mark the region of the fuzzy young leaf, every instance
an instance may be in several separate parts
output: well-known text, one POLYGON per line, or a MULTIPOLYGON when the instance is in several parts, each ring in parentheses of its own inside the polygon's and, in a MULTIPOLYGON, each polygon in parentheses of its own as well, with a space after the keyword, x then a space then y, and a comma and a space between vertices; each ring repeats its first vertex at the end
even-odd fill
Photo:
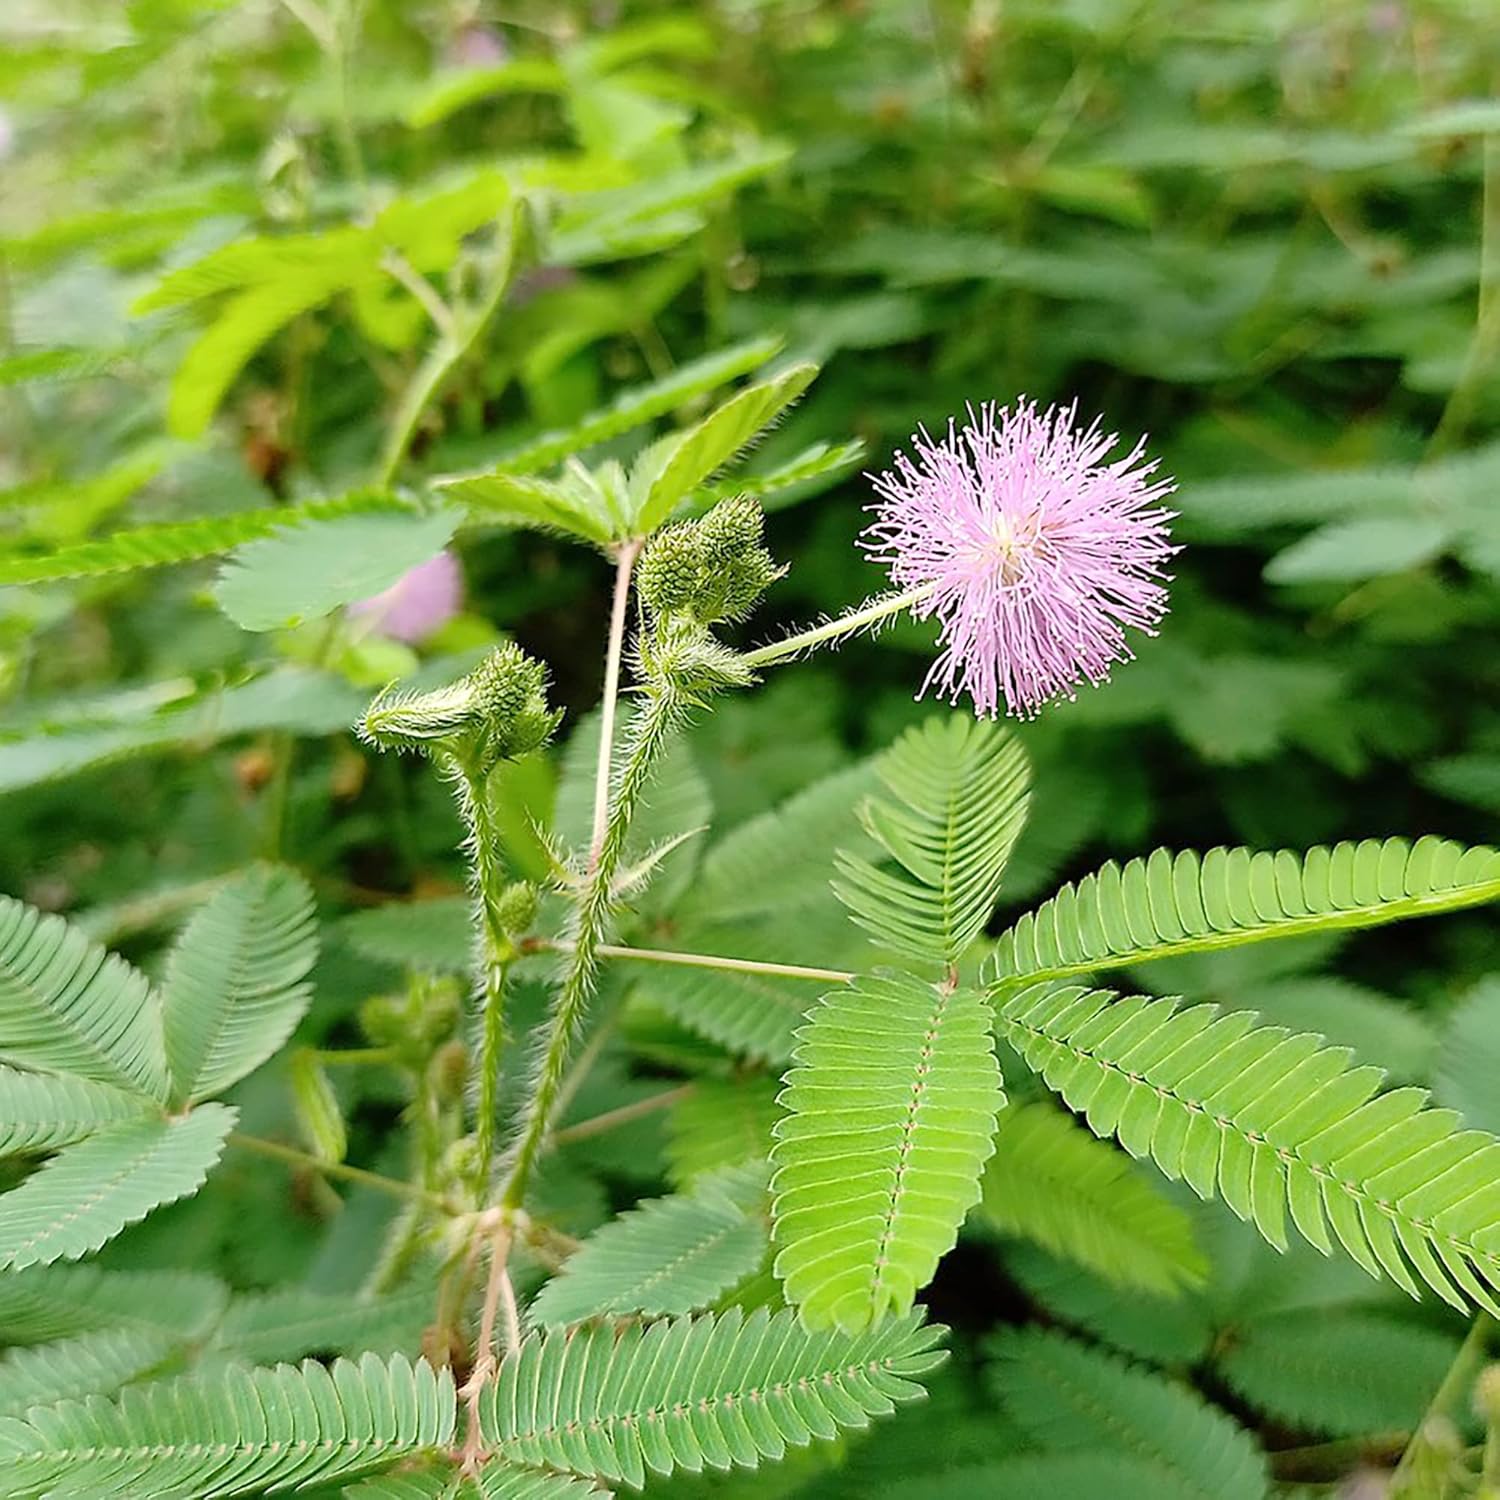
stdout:
POLYGON ((1397 838, 1316 847, 1304 852, 1214 848, 1206 853, 1158 851, 1120 867, 1112 861, 1024 916, 999 939, 988 973, 1005 982, 1069 976, 1187 952, 1229 947, 1270 938, 1372 926, 1416 916, 1440 913, 1500 899, 1500 851, 1426 836, 1413 842, 1397 838))
POLYGON ((171 953, 161 988, 166 1047, 175 1103, 191 1102, 218 1092, 258 1067, 284 1043, 311 1001, 311 987, 306 978, 318 953, 312 893, 302 878, 288 869, 265 867, 250 870, 216 893, 190 920, 171 953))
POLYGON ((979 1200, 979 1172, 991 1152, 997 1114, 1004 1102, 987 1003, 972 990, 947 991, 908 976, 881 974, 825 995, 804 1030, 780 1102, 790 1113, 777 1124, 773 1163, 775 1270, 808 1328, 857 1331, 906 1312, 954 1242, 967 1211, 979 1200))
POLYGON ((1001 1116, 994 1155, 987 1166, 982 1183, 981 1217, 999 1231, 1035 1240, 1053 1252, 1078 1262, 1118 1285, 1169 1294, 1202 1281, 1208 1266, 1195 1242, 1190 1217, 1137 1174, 1140 1170, 1117 1150, 1094 1137, 1049 1103, 1037 1102, 1008 1110, 1001 1116))
POLYGON ((1407 1088, 1377 1094, 1384 1075, 1375 1067, 1351 1067, 1348 1049, 1326 1047, 1321 1036, 1255 1026, 1254 1014, 1138 997, 1119 1000, 1110 992, 1041 984, 1012 995, 998 1008, 1001 1033, 1100 1136, 1116 1135, 1133 1156, 1150 1156, 1169 1178, 1182 1178, 1204 1199, 1217 1195, 1279 1248, 1287 1246, 1287 1216, 1302 1236, 1328 1254, 1337 1240, 1372 1276, 1387 1275, 1415 1298, 1421 1280, 1452 1305, 1496 1310, 1500 1279, 1500 1138, 1460 1127, 1454 1111, 1424 1108, 1425 1091, 1407 1088))
POLYGON ((18 1269, 86 1256, 156 1208, 195 1192, 219 1157, 237 1113, 224 1105, 208 1104, 179 1119, 145 1119, 117 1125, 63 1149, 23 1183, 0 1198, 0 1269, 18 1269))
POLYGON ((66 1072, 165 1102, 167 1087, 160 1004, 144 977, 121 958, 108 953, 58 916, 42 913, 10 897, 0 896, 0 1057, 23 1066, 66 1072))
POLYGON ((916 1380, 941 1362, 940 1330, 912 1314, 856 1336, 805 1332, 791 1311, 771 1315, 762 1309, 745 1318, 738 1311, 629 1326, 619 1334, 603 1327, 535 1334, 506 1356, 496 1381, 485 1391, 481 1422, 487 1439, 503 1459, 642 1486, 648 1473, 753 1468, 815 1438, 826 1440, 924 1394, 916 1380))
POLYGON ((1031 1329, 1004 1334, 991 1346, 997 1360, 990 1376, 1006 1412, 1038 1447, 1066 1450, 1104 1449, 1157 1465, 1164 1471, 1160 1495, 1176 1500, 1212 1496, 1216 1500, 1262 1500, 1269 1488, 1265 1460, 1250 1436, 1185 1386, 1057 1334, 1031 1329))
POLYGON ((386 1363, 368 1355, 357 1364, 340 1360, 329 1369, 315 1362, 253 1371, 230 1366, 204 1381, 187 1377, 126 1390, 117 1402, 72 1403, 33 1411, 27 1421, 0 1424, 0 1498, 34 1500, 54 1494, 150 1494, 154 1500, 193 1500, 244 1495, 357 1477, 447 1445, 456 1423, 452 1376, 397 1357, 386 1363))
POLYGON ((1020 745, 1005 728, 954 713, 931 719, 904 734, 878 762, 881 778, 894 801, 871 800, 862 810, 865 829, 901 870, 892 872, 848 851, 838 851, 833 889, 858 923, 882 943, 910 955, 953 965, 982 932, 996 901, 1006 862, 1025 821, 1029 792, 1029 767, 1020 745))
POLYGON ((599 1315, 638 1313, 650 1316, 691 1312, 708 1307, 762 1264, 768 1240, 762 1214, 766 1171, 752 1166, 700 1178, 690 1194, 651 1200, 601 1227, 566 1263, 562 1272, 547 1284, 529 1310, 533 1324, 570 1323, 599 1315))

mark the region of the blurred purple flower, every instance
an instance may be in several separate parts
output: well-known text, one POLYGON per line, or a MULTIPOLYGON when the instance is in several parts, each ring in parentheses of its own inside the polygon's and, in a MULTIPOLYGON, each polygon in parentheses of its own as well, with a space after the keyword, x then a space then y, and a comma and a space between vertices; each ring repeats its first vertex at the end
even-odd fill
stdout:
POLYGON ((504 36, 493 29, 478 23, 464 24, 451 38, 445 50, 444 62, 447 66, 457 68, 479 68, 500 65, 508 59, 509 51, 504 36))
POLYGON ((1078 426, 1076 405, 1041 410, 1023 397, 1014 408, 968 407, 968 423, 938 443, 922 428, 912 437, 917 461, 898 451, 893 470, 874 477, 876 518, 861 539, 900 590, 920 593, 912 608, 919 617, 938 616, 943 649, 923 684, 954 700, 967 691, 980 715, 994 717, 1000 709, 1025 718, 1059 695, 1073 696, 1078 683, 1105 681, 1114 662, 1130 658, 1126 627, 1151 633, 1167 609, 1165 564, 1175 551, 1166 527, 1173 514, 1156 503, 1175 488, 1169 479, 1153 480, 1157 461, 1143 462, 1144 440, 1121 459, 1107 462, 1118 436, 1078 426))
POLYGON ((410 569, 393 585, 381 593, 350 605, 347 612, 351 618, 365 621, 384 636, 414 644, 428 637, 458 612, 463 601, 463 579, 458 560, 445 550, 433 558, 410 569))

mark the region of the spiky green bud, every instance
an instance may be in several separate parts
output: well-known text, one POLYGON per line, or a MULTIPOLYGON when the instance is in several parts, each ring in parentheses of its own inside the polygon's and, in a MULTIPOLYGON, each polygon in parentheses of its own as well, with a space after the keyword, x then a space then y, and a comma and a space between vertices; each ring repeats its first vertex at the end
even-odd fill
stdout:
POLYGON ((457 756, 480 772, 487 771, 500 759, 517 758, 545 743, 562 717, 547 706, 545 668, 512 643, 497 648, 468 677, 425 694, 381 693, 370 706, 357 728, 362 739, 382 749, 432 751, 437 748, 457 756))
POLYGON ((519 881, 507 885, 502 891, 495 905, 495 916, 501 928, 509 934, 524 934, 535 920, 538 904, 538 889, 528 882, 519 881))
POLYGON ((642 556, 637 577, 640 595, 656 618, 683 616, 703 625, 744 618, 781 571, 763 546, 764 518, 758 503, 742 496, 722 501, 700 519, 670 526, 654 537, 642 556))

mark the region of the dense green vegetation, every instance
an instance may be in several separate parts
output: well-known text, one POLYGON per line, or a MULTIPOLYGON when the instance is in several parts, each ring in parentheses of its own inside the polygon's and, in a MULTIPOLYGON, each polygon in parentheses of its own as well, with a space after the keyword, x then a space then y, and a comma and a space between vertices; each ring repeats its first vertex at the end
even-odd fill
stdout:
POLYGON ((1407 1497, 1500 1495, 1500 1391, 1486 1367, 1500 1278, 1500 386, 1500 49, 1488 0, 719 0, 703 4, 354 0, 8 0, 0 32, 0 906, 0 1495, 332 1493, 574 1500, 606 1488, 802 1497, 1252 1497, 1329 1493, 1378 1474, 1407 1497), (918 700, 936 631, 909 619, 759 675, 739 653, 861 604, 887 584, 856 543, 879 471, 916 427, 1023 394, 1096 412, 1177 478, 1172 614, 1109 683, 1006 729, 918 700), (442 553, 417 627, 360 607, 442 553), (627 637, 618 734, 605 643, 627 637))

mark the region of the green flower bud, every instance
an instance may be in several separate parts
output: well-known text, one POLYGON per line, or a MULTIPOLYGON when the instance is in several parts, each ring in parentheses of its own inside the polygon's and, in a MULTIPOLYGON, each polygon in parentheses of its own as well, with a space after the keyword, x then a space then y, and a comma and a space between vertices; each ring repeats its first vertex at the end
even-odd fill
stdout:
POLYGON ((382 693, 373 701, 357 728, 362 739, 382 749, 430 751, 437 748, 460 757, 481 772, 488 771, 499 759, 519 757, 545 743, 563 716, 547 706, 545 668, 512 643, 498 648, 468 676, 442 688, 420 694, 382 693))
POLYGON ((509 934, 518 934, 526 932, 535 920, 538 904, 538 892, 536 887, 528 882, 520 881, 506 886, 496 903, 495 915, 502 929, 509 934))
POLYGON ((722 501, 699 520, 681 523, 665 529, 652 540, 642 557, 637 576, 640 595, 657 618, 683 615, 703 625, 744 618, 780 572, 763 545, 764 517, 757 503, 742 496, 722 501))

